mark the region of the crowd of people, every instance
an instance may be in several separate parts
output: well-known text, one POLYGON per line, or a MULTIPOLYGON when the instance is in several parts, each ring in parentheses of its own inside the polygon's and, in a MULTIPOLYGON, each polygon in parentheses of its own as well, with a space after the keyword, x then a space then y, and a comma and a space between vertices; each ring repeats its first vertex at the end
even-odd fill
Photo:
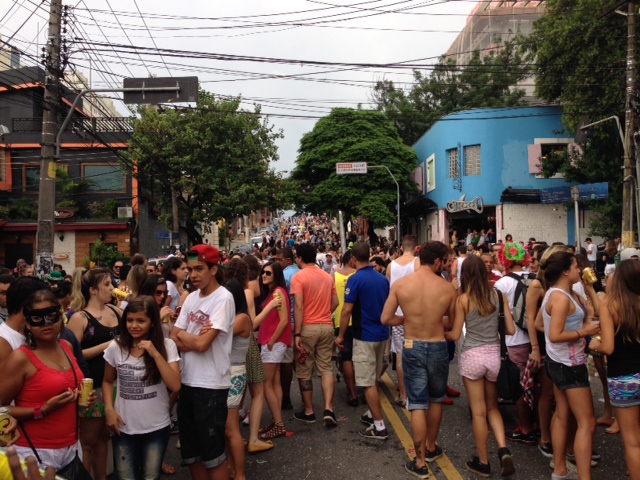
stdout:
POLYGON ((509 440, 535 446, 551 461, 551 479, 591 478, 591 469, 601 458, 592 445, 597 423, 622 434, 630 478, 640 478, 640 349, 640 252, 632 248, 609 253, 621 259, 607 270, 606 284, 584 271, 594 264, 590 238, 584 251, 564 245, 539 242, 515 243, 510 236, 495 244, 492 230, 463 240, 453 237, 450 246, 434 240, 418 246, 416 237, 407 234, 399 247, 382 243, 373 247, 364 238, 350 237, 347 251, 341 250, 328 218, 308 217, 267 233, 251 254, 228 253, 204 243, 157 265, 140 254, 106 268, 77 269, 70 278, 54 273, 44 281, 9 270, 0 273, 0 308, 5 320, 0 326, 0 401, 14 419, 7 430, 21 458, 38 453, 43 465, 64 468, 78 454, 95 480, 106 480, 108 441, 112 439, 116 473, 121 480, 158 478, 176 470, 162 461, 172 433, 178 434, 181 457, 194 479, 245 478, 245 455, 274 449, 273 439, 288 435, 286 411, 301 403, 291 420, 315 424, 319 415, 326 428, 339 427, 334 411, 336 371, 332 361, 337 350, 346 387, 344 402, 354 407, 364 403, 361 436, 375 443, 390 437, 382 412, 378 381, 391 362, 395 362, 399 393, 396 404, 409 410, 416 457, 404 465, 406 472, 418 478, 428 478, 428 464, 443 456, 438 437, 444 406, 461 393, 448 386, 450 362, 458 352, 459 369, 471 410, 476 451, 466 463, 467 470, 487 478, 492 472, 488 443, 490 426, 498 446, 497 465, 502 476, 514 475, 518 463, 508 448, 509 440), (521 394, 515 399, 519 427, 508 433, 498 406, 502 359, 501 342, 520 373, 521 394), (605 387, 605 413, 596 419, 587 369, 587 356, 592 355, 605 387), (87 406, 76 406, 83 378, 93 378, 95 392, 87 406), (314 373, 318 375, 323 401, 319 412, 313 403, 314 373), (292 401, 291 385, 295 375, 302 399, 292 401), (248 440, 241 435, 240 422, 249 423, 248 440), (262 421, 265 400, 271 421, 262 421))

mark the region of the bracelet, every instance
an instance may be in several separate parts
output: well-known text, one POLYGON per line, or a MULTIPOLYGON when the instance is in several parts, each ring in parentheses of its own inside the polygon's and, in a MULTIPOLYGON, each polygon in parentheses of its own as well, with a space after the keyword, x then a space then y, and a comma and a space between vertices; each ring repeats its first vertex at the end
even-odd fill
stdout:
POLYGON ((301 337, 301 334, 299 333, 294 333, 293 337, 301 337))
POLYGON ((575 332, 578 333, 579 339, 583 337, 582 336, 579 330, 575 332))
POLYGON ((532 348, 537 348, 540 346, 537 344, 531 344, 532 348))

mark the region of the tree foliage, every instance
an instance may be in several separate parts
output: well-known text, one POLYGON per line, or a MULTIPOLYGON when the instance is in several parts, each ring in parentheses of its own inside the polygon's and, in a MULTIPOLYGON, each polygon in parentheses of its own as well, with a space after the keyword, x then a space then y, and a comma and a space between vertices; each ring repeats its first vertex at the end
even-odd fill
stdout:
POLYGON ((442 57, 440 61, 428 75, 418 70, 414 71, 414 85, 407 91, 397 88, 391 80, 378 81, 373 90, 373 99, 377 109, 385 113, 395 124, 404 142, 410 146, 438 120, 445 115, 458 111, 476 108, 503 107, 521 105, 525 90, 514 87, 518 82, 526 77, 526 69, 515 43, 507 42, 498 50, 483 56, 479 52, 475 51, 468 65, 457 65, 454 60, 442 57))
MULTIPOLYGON (((615 4, 616 0, 546 0, 546 14, 536 21, 531 35, 517 39, 521 50, 532 66, 532 72, 536 78, 536 95, 545 101, 563 105, 563 123, 571 133, 580 133, 578 126, 616 115, 623 121, 625 104, 626 18, 615 13, 605 16, 599 14, 615 4)), ((609 199, 605 202, 595 202, 588 206, 598 213, 590 228, 591 234, 611 238, 620 236, 623 173, 621 169, 623 150, 615 123, 609 121, 591 128, 583 144, 584 154, 568 152, 548 156, 542 164, 543 172, 547 177, 561 171, 567 180, 583 183, 609 182, 609 199)))
POLYGON ((195 109, 158 109, 154 107, 142 107, 139 112, 140 118, 135 122, 134 131, 123 166, 130 173, 137 177, 141 185, 155 197, 161 209, 161 218, 167 220, 172 217, 171 204, 172 195, 176 196, 180 210, 181 223, 192 243, 200 243, 199 223, 225 219, 228 223, 235 217, 263 207, 277 207, 273 203, 278 197, 280 181, 268 164, 278 158, 275 140, 283 136, 261 115, 259 105, 252 112, 240 108, 241 98, 222 99, 202 90, 195 109))
POLYGON ((346 219, 355 215, 365 217, 374 228, 396 224, 397 186, 384 168, 369 168, 367 174, 336 174, 336 163, 366 162, 370 165, 383 165, 389 168, 400 185, 401 199, 408 193, 413 193, 417 187, 408 179, 418 165, 415 152, 403 143, 393 123, 380 112, 339 108, 317 122, 313 130, 302 137, 298 157, 291 179, 297 184, 298 193, 295 202, 298 210, 319 214, 331 210, 344 210, 346 219))

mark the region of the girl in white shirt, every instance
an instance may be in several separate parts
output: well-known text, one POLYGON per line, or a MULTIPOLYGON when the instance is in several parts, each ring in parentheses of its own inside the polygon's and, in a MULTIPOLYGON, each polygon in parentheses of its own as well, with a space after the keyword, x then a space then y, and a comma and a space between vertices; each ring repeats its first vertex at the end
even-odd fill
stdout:
POLYGON ((120 337, 110 344, 104 352, 106 364, 103 386, 107 424, 114 434, 113 439, 115 464, 119 480, 160 479, 162 462, 170 435, 169 395, 167 389, 176 392, 181 388, 178 349, 172 340, 164 338, 158 305, 154 298, 149 296, 140 296, 130 302, 124 312, 120 326, 120 337), (117 396, 114 403, 114 384, 117 378, 117 396))

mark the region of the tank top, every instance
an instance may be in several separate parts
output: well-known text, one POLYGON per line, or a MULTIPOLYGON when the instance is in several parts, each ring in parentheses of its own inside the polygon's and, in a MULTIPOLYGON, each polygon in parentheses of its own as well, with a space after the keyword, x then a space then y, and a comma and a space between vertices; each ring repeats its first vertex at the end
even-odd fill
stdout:
POLYGON ((498 332, 499 313, 498 300, 494 292, 491 296, 491 302, 496 308, 493 312, 485 316, 480 315, 476 307, 466 315, 465 320, 466 330, 462 350, 463 352, 479 346, 500 344, 500 340, 498 332))
MULTIPOLYGON (((415 272, 415 263, 417 260, 416 256, 413 261, 408 263, 407 265, 403 265, 399 264, 396 260, 392 261, 392 265, 390 279, 390 287, 398 280, 415 272)), ((403 316, 402 309, 398 306, 396 311, 396 315, 403 316)))
POLYGON ((640 344, 636 341, 624 341, 622 334, 616 333, 614 340, 614 352, 607 357, 607 376, 610 378, 637 374, 640 373, 640 344))
MULTIPOLYGON (((344 304, 346 287, 348 280, 355 272, 345 275, 341 273, 336 271, 334 274, 334 280, 336 288, 339 304, 334 313, 335 317, 334 324, 335 328, 340 328, 341 316, 344 304)), ((349 326, 351 326, 352 322, 351 316, 349 322, 349 326)))
MULTIPOLYGON (((81 346, 83 350, 93 347, 114 339, 119 333, 119 327, 107 327, 103 325, 92 315, 87 310, 82 310, 87 319, 88 323, 81 342, 81 346)), ((105 368, 105 362, 102 354, 100 354, 87 361, 94 383, 96 389, 102 386, 105 368)), ((113 310, 119 322, 121 316, 114 310, 113 310)))
POLYGON ((252 332, 249 336, 245 338, 240 336, 234 335, 232 341, 232 347, 230 355, 230 364, 233 366, 244 365, 246 362, 247 354, 253 332, 253 322, 249 319, 251 327, 252 332))
MULTIPOLYGON (((262 323, 259 330, 257 340, 260 345, 264 345, 268 344, 275 333, 280 322, 280 318, 279 311, 273 308, 262 323)), ((286 291, 280 287, 276 287, 263 303, 263 305, 266 305, 272 301, 275 292, 279 292, 282 302, 281 309, 286 309, 287 313, 290 311, 290 307, 289 303, 290 299, 286 291)), ((284 343, 287 347, 291 347, 292 341, 292 330, 291 323, 289 320, 282 333, 276 342, 284 343)))
POLYGON ((546 305, 552 293, 558 291, 568 296, 575 306, 575 312, 567 317, 564 329, 566 331, 579 331, 583 326, 585 314, 582 306, 569 294, 563 290, 553 287, 548 290, 543 300, 541 308, 543 316, 546 346, 547 356, 552 360, 570 367, 585 365, 587 358, 585 352, 586 342, 584 338, 580 338, 569 342, 551 343, 549 336, 551 318, 546 309, 546 305))
MULTIPOLYGON (((75 373, 70 369, 62 372, 49 367, 42 362, 31 349, 25 346, 20 347, 20 351, 24 352, 36 369, 36 373, 31 377, 25 380, 22 388, 15 400, 16 407, 36 408, 41 406, 52 397, 58 395, 68 388, 75 388, 81 385, 75 385, 75 377, 79 383, 84 376, 79 368, 71 350, 64 341, 60 343, 69 358, 75 373)), ((24 420, 24 428, 36 448, 51 449, 58 449, 67 447, 76 443, 76 404, 72 403, 50 413, 40 420, 24 420)), ((30 447, 23 433, 17 444, 23 447, 30 447)))

